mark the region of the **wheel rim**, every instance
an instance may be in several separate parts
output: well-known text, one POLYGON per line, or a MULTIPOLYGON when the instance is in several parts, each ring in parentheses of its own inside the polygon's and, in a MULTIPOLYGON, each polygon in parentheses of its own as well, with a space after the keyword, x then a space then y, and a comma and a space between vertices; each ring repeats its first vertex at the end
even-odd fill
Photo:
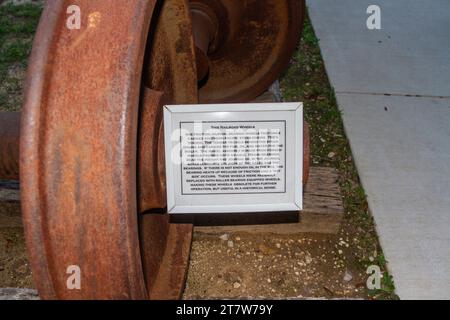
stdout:
MULTIPOLYGON (((148 257, 142 247, 162 246, 159 255, 166 255, 166 250, 179 259, 159 261, 176 261, 175 269, 185 268, 187 261, 186 248, 189 248, 192 226, 170 226, 165 216, 157 225, 166 227, 163 235, 141 243, 138 229, 153 224, 137 223, 147 219, 138 217, 136 172, 139 99, 141 76, 146 41, 155 0, 129 0, 126 6, 113 6, 109 0, 82 0, 74 2, 81 8, 83 29, 69 31, 65 26, 66 8, 73 3, 68 1, 49 0, 43 13, 31 56, 25 102, 21 120, 21 154, 20 158, 22 211, 31 267, 40 296, 44 299, 148 299, 149 293, 146 272, 148 257), (72 265, 79 265, 81 273, 81 290, 67 288, 67 268, 72 265), (179 246, 172 250, 174 240, 179 246)), ((184 279, 182 274, 176 283, 152 280, 156 283, 161 283, 160 292, 167 290, 169 297, 179 296, 184 279)), ((145 227, 141 234, 153 232, 145 227)), ((164 294, 154 295, 158 298, 167 298, 164 294)))

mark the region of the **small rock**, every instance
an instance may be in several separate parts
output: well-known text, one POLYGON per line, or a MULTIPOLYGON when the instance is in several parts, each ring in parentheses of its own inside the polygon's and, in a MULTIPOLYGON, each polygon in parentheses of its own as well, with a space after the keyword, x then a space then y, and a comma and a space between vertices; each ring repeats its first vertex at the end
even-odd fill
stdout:
POLYGON ((229 239, 229 235, 228 234, 224 234, 220 236, 220 239, 224 241, 228 241, 229 239))
POLYGON ((334 158, 335 154, 334 152, 330 152, 328 155, 328 158, 334 158))
POLYGON ((233 248, 234 246, 234 245, 233 241, 229 240, 227 243, 227 244, 229 248, 233 248))
POLYGON ((260 252, 261 252, 266 255, 270 255, 275 253, 275 251, 269 247, 263 244, 262 243, 259 247, 260 252))
POLYGON ((242 285, 238 282, 234 282, 233 287, 236 289, 240 288, 241 286, 242 285))
POLYGON ((305 258, 306 264, 310 264, 312 262, 312 258, 310 256, 306 256, 305 258))
POLYGON ((344 283, 345 282, 348 282, 352 280, 353 278, 352 274, 347 269, 343 278, 344 283))
POLYGON ((277 243, 276 246, 277 248, 281 248, 281 244, 279 243, 277 243))
POLYGON ((27 270, 26 265, 23 265, 19 267, 18 266, 17 271, 18 273, 23 274, 27 272, 27 270))
POLYGON ((236 241, 240 241, 242 239, 240 237, 236 237, 235 239, 236 241))

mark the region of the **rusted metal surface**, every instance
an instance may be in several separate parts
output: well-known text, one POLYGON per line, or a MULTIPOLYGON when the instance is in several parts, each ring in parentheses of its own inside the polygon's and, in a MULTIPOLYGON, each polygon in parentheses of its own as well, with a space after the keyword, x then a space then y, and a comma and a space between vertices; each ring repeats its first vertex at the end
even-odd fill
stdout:
POLYGON ((2 112, 0 115, 0 179, 6 179, 17 180, 19 177, 19 142, 20 114, 16 112, 2 112))
POLYGON ((199 101, 203 103, 230 102, 247 102, 262 94, 276 79, 287 66, 296 47, 302 30, 305 7, 305 0, 260 0, 246 1, 224 0, 190 0, 188 5, 188 0, 161 0, 154 26, 154 37, 150 43, 154 54, 149 57, 145 71, 146 86, 161 91, 178 103, 183 100, 199 101), (194 80, 198 80, 201 85, 198 89, 194 80), (172 92, 178 92, 176 98, 172 92))
POLYGON ((258 0, 246 1, 224 0, 191 0, 191 3, 199 3, 212 9, 218 18, 219 24, 219 29, 217 37, 217 47, 208 55, 210 62, 209 75, 199 91, 200 102, 205 103, 228 102, 244 102, 252 100, 264 92, 277 78, 288 65, 291 57, 298 43, 302 29, 305 6, 304 0, 258 0))
POLYGON ((193 229, 191 224, 170 224, 170 219, 168 215, 163 213, 152 213, 148 211, 154 208, 166 208, 166 193, 163 125, 162 121, 164 100, 166 100, 162 92, 143 88, 139 125, 138 158, 138 194, 139 212, 143 213, 139 217, 139 231, 146 285, 150 299, 179 299, 182 295, 188 268, 189 255, 193 229))
POLYGON ((158 300, 165 299, 180 299, 183 292, 187 273, 190 249, 193 229, 191 224, 170 224, 169 216, 165 214, 144 214, 140 216, 141 222, 141 242, 142 252, 146 252, 143 257, 144 268, 146 271, 146 281, 149 293, 149 298, 158 300))
MULTIPOLYGON (((149 297, 146 279, 146 250, 142 251, 139 236, 136 172, 137 168, 137 152, 138 106, 143 58, 154 2, 149 0, 132 0, 121 6, 112 5, 110 0, 91 0, 66 1, 49 0, 45 9, 37 33, 30 62, 26 100, 23 110, 21 128, 21 176, 22 208, 29 255, 34 278, 41 298, 48 299, 145 299, 149 297), (77 4, 83 13, 81 30, 68 30, 65 26, 66 7, 71 4, 77 4), (72 265, 78 265, 81 270, 81 290, 69 290, 66 285, 67 278, 66 269, 72 265)), ((145 248, 161 247, 159 255, 175 257, 171 259, 161 258, 161 269, 175 270, 178 266, 165 265, 174 261, 185 268, 187 262, 186 245, 190 240, 190 225, 177 229, 169 226, 161 237, 153 238, 145 248)), ((183 286, 183 276, 159 286, 159 298, 174 297, 173 291, 183 286)), ((143 230, 150 233, 154 230, 143 230)))
POLYGON ((195 46, 196 46, 197 82, 201 82, 209 73, 210 63, 208 55, 209 53, 214 52, 218 44, 219 21, 213 10, 208 6, 204 4, 196 2, 190 2, 190 10, 192 21, 192 26, 195 46))
POLYGON ((144 83, 147 87, 164 93, 166 101, 169 101, 174 104, 193 104, 198 103, 197 68, 196 69, 195 47, 192 32, 192 27, 188 1, 186 0, 165 0, 157 2, 157 7, 153 18, 148 41, 148 45, 144 68, 144 83))
POLYGON ((157 208, 166 208, 166 202, 165 162, 165 156, 163 126, 163 115, 164 93, 145 88, 143 90, 139 122, 138 149, 138 189, 139 211, 143 213, 146 211, 157 208))

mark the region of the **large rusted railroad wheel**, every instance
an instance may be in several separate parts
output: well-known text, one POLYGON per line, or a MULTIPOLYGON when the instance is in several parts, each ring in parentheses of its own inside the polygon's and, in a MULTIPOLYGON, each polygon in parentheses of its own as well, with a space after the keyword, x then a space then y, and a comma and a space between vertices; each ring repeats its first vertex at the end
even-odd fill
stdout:
POLYGON ((25 102, 22 113, 20 139, 20 172, 22 207, 29 256, 36 285, 42 299, 157 299, 180 298, 185 281, 193 225, 170 224, 167 214, 155 213, 152 209, 165 207, 164 159, 162 141, 162 105, 166 103, 182 103, 247 101, 264 91, 287 64, 300 34, 304 5, 304 0, 255 0, 245 1, 219 0, 206 1, 168 0, 129 0, 118 3, 107 0, 48 0, 36 36, 29 67, 25 102), (67 9, 71 5, 79 5, 83 24, 80 30, 70 30, 66 27, 67 9), (67 286, 68 266, 79 265, 81 273, 81 289, 71 289, 67 286))
MULTIPOLYGON (((22 204, 27 243, 34 278, 41 297, 45 299, 97 299, 128 298, 137 299, 158 298, 179 298, 187 266, 192 227, 188 225, 169 225, 167 216, 138 216, 137 169, 137 139, 141 74, 146 42, 155 1, 147 0, 128 0, 121 5, 113 5, 110 0, 48 1, 36 37, 31 59, 25 105, 23 109, 21 127, 21 168, 22 204), (76 3, 81 9, 83 27, 79 30, 69 30, 65 27, 66 7, 76 3), (72 265, 80 266, 81 273, 81 290, 69 290, 66 284, 68 276, 65 270, 72 265)), ((148 101, 153 108, 158 108, 162 96, 157 92, 150 92, 148 101)), ((147 151, 152 153, 150 139, 147 151)))

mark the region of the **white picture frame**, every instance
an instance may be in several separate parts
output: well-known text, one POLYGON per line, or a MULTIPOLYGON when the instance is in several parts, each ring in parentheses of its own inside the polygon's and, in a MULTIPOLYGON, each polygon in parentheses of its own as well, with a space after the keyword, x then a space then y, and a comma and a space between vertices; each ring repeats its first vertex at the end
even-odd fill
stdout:
POLYGON ((256 103, 254 104, 219 104, 197 105, 165 105, 164 110, 164 124, 165 146, 167 201, 167 209, 169 214, 225 213, 266 212, 281 212, 302 210, 303 141, 303 103, 256 103), (182 154, 180 150, 182 132, 186 130, 183 126, 204 125, 217 126, 216 124, 244 123, 254 126, 276 126, 282 128, 281 122, 284 122, 284 189, 281 188, 281 178, 278 179, 277 186, 273 191, 242 192, 233 190, 228 193, 219 192, 183 193, 183 186, 190 186, 183 175, 182 154))

